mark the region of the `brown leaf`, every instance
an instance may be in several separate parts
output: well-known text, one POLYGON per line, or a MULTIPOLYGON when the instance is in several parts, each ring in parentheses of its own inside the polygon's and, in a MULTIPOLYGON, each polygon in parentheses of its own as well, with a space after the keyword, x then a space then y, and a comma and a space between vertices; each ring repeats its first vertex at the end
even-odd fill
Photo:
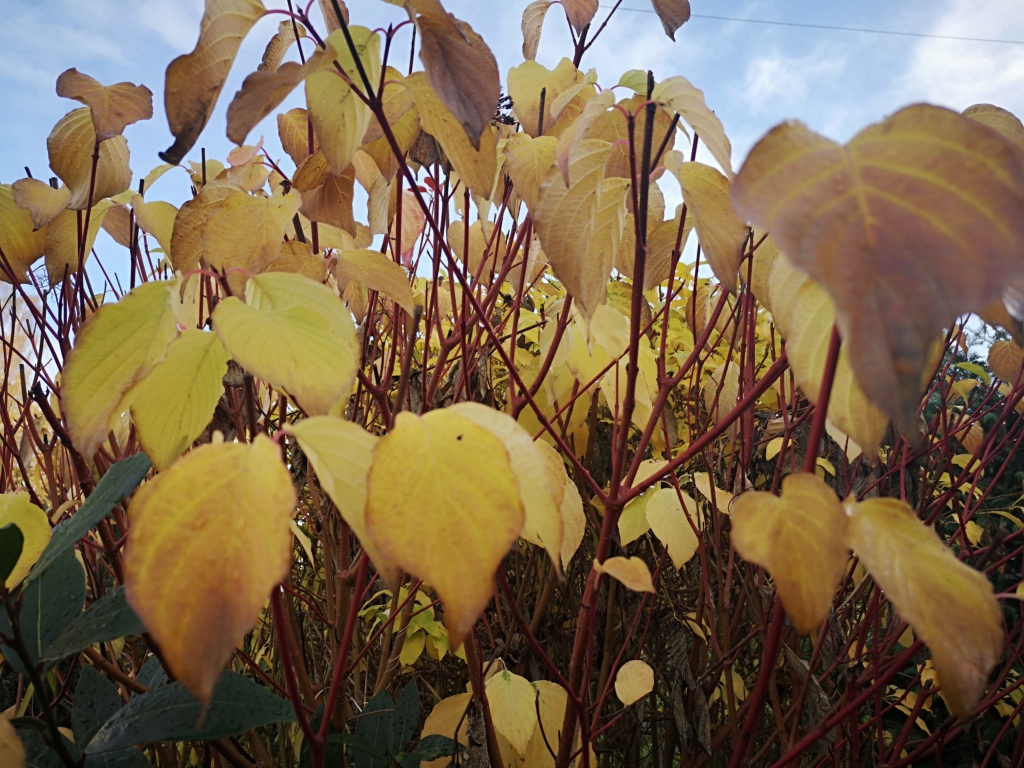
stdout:
POLYGON ((1016 382, 1024 357, 1024 348, 1011 341, 998 341, 993 343, 989 350, 988 357, 988 365, 993 374, 1000 379, 1011 384, 1016 382))
POLYGON ((977 104, 965 109, 962 114, 966 117, 981 123, 997 131, 1019 150, 1024 158, 1024 125, 1020 119, 1010 112, 997 106, 989 104, 977 104))
POLYGON ((354 236, 355 232, 355 223, 353 215, 353 207, 355 176, 355 169, 351 164, 341 175, 328 174, 324 183, 317 188, 300 193, 302 201, 299 212, 310 220, 332 225, 346 231, 354 236))
POLYGON ((416 22, 421 38, 420 58, 424 65, 428 81, 442 102, 462 126, 474 149, 480 150, 482 135, 494 117, 500 93, 500 80, 496 59, 482 38, 467 24, 446 13, 438 13, 432 10, 419 15, 416 22))
POLYGON ((551 0, 533 0, 524 10, 521 25, 523 37, 522 52, 525 60, 535 60, 541 36, 545 16, 551 5, 551 0))
POLYGON ((193 52, 174 59, 166 70, 165 107, 171 132, 175 137, 174 144, 159 156, 170 164, 178 164, 193 146, 209 119, 244 37, 266 10, 260 0, 207 0, 201 25, 199 39, 193 52))
POLYGON ((689 0, 652 0, 652 4, 663 25, 666 34, 675 42, 675 32, 690 19, 691 10, 689 0))
POLYGON ((959 560, 930 527, 921 523, 908 505, 895 499, 872 499, 861 503, 846 502, 844 506, 849 519, 848 540, 854 551, 902 617, 910 623, 918 637, 928 643, 944 698, 952 713, 962 720, 970 717, 978 699, 986 688, 989 674, 1003 651, 1003 612, 993 595, 992 585, 985 576, 959 560))
POLYGON ((28 210, 31 216, 34 229, 38 230, 54 218, 63 210, 68 207, 71 200, 71 192, 67 186, 62 186, 58 189, 54 189, 48 184, 36 179, 26 178, 17 181, 12 185, 14 200, 20 208, 28 210))
POLYGON ((597 12, 599 5, 598 0, 562 0, 562 4, 567 17, 577 34, 582 33, 583 28, 590 24, 593 20, 597 12))
POLYGON ((835 492, 814 474, 796 473, 783 478, 781 498, 765 492, 750 492, 740 495, 731 506, 732 540, 737 552, 745 559, 768 569, 786 608, 799 632, 806 635, 819 626, 826 617, 850 556, 846 540, 846 516, 835 492))
POLYGON ((227 136, 234 144, 242 144, 252 129, 287 97, 307 76, 321 67, 323 55, 320 51, 315 51, 304 66, 294 62, 288 62, 275 69, 259 70, 246 77, 240 90, 236 92, 227 112, 227 136))
MULTIPOLYGON (((88 108, 80 108, 70 112, 57 123, 46 140, 51 169, 71 190, 71 199, 67 206, 74 210, 82 210, 88 207, 93 153, 96 142, 96 134, 88 108)), ((132 178, 127 141, 123 136, 116 136, 99 143, 99 157, 92 195, 92 203, 125 191, 130 187, 132 178)))
POLYGON ((131 213, 127 205, 120 204, 114 204, 108 211, 102 222, 102 228, 120 245, 124 247, 131 247, 132 242, 131 213))
POLYGON ((732 198, 739 213, 770 232, 797 267, 806 271, 829 292, 836 304, 837 318, 856 376, 870 399, 897 422, 904 434, 916 435, 916 413, 932 342, 963 313, 981 310, 1000 297, 1006 284, 1024 278, 1024 263, 1018 258, 1024 239, 1024 169, 1014 148, 995 132, 953 112, 926 104, 903 109, 881 123, 867 128, 844 147, 814 133, 800 123, 786 123, 772 130, 752 151, 733 185, 732 198))
MULTIPOLYGON (((334 3, 330 0, 318 0, 318 4, 324 19, 328 33, 332 33, 340 28, 339 20, 337 15, 334 11, 334 3)), ((349 12, 344 0, 337 0, 338 6, 341 11, 345 23, 349 24, 349 12)))
POLYGON ((258 67, 258 71, 275 71, 281 66, 284 56, 292 44, 296 42, 296 29, 300 39, 308 36, 304 26, 289 19, 279 23, 278 31, 271 39, 264 52, 261 63, 258 67))
POLYGON ((56 89, 58 96, 75 100, 89 107, 97 138, 101 141, 121 135, 127 125, 151 118, 153 114, 152 93, 147 87, 125 82, 105 87, 95 79, 72 68, 65 71, 58 77, 56 89))

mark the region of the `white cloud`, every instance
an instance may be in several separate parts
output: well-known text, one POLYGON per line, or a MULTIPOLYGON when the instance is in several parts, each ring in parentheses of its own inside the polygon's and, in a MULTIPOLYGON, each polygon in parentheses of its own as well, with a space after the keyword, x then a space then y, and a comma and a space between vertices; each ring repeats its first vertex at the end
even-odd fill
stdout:
MULTIPOLYGON (((974 103, 985 102, 995 103, 1018 114, 1024 114, 1024 45, 925 39, 915 44, 908 68, 898 84, 907 101, 925 100, 961 110, 974 103)), ((928 31, 932 34, 1007 40, 1024 40, 1024 8, 1019 0, 951 0, 928 31)))
POLYGON ((843 71, 846 64, 846 57, 832 46, 818 45, 808 54, 797 57, 784 54, 777 50, 752 58, 747 66, 744 81, 745 96, 753 112, 757 113, 765 106, 770 104, 774 107, 803 104, 814 86, 825 80, 831 79, 843 71))

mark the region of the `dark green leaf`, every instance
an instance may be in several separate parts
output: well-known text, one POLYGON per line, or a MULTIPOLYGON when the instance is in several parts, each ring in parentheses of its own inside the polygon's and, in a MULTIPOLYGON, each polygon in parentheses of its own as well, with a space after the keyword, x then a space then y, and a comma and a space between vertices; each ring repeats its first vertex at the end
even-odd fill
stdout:
POLYGON ((143 665, 137 675, 137 681, 151 690, 167 684, 169 680, 168 676, 157 656, 151 656, 143 665))
POLYGON ((132 747, 121 751, 87 755, 83 768, 151 768, 151 763, 142 752, 132 747))
POLYGON ((387 768, 395 751, 393 725, 394 703, 387 691, 381 691, 370 700, 358 718, 356 728, 356 734, 370 748, 366 751, 360 750, 350 751, 355 768, 387 768))
POLYGON ((69 625, 53 644, 46 649, 45 660, 56 661, 85 649, 94 643, 110 641, 130 635, 140 634, 145 631, 143 624, 126 601, 124 587, 120 586, 93 604, 69 625))
POLYGON ((411 753, 402 752, 395 755, 395 760, 404 768, 419 768, 421 762, 433 760, 454 755, 457 748, 464 749, 450 738, 438 735, 430 735, 420 741, 415 752, 411 753))
POLYGON ((203 705, 178 683, 165 685, 133 699, 104 724, 87 748, 89 754, 124 749, 131 746, 162 741, 201 741, 236 735, 271 722, 297 722, 291 704, 254 681, 232 672, 224 672, 216 687, 204 720, 197 726, 203 705))
MULTIPOLYGON (((26 754, 25 768, 64 768, 64 764, 58 754, 50 745, 48 738, 48 731, 45 735, 33 729, 18 728, 18 734, 24 747, 26 754)), ((75 747, 65 737, 64 742, 72 756, 77 754, 75 747)))
POLYGON ((123 702, 116 686, 91 666, 85 665, 83 669, 74 693, 74 705, 72 713, 72 731, 80 749, 88 744, 104 723, 121 709, 123 702))
MULTIPOLYGON (((85 598, 85 574, 73 551, 65 550, 42 576, 28 584, 23 593, 20 617, 21 630, 33 663, 38 663, 44 652, 69 624, 81 614, 85 598)), ((7 646, 0 646, 0 651, 15 670, 22 674, 28 674, 15 651, 7 646)), ((6 612, 0 612, 0 631, 9 637, 13 634, 6 612)))
POLYGON ((0 528, 0 583, 5 582, 14 569, 21 555, 24 542, 24 537, 19 527, 13 522, 0 528))
POLYGON ((69 550, 94 527, 111 512, 114 506, 130 494, 143 480, 152 465, 146 454, 141 453, 112 465, 80 509, 66 521, 53 530, 52 538, 27 578, 26 583, 35 580, 56 561, 62 553, 69 550))
POLYGON ((414 679, 406 685, 395 702, 394 713, 392 720, 393 737, 392 752, 403 751, 415 734, 418 725, 420 705, 419 693, 414 679))
POLYGON ((16 728, 21 729, 34 730, 40 733, 45 733, 48 728, 47 724, 42 720, 37 718, 24 716, 26 717, 15 717, 10 720, 11 724, 16 728))

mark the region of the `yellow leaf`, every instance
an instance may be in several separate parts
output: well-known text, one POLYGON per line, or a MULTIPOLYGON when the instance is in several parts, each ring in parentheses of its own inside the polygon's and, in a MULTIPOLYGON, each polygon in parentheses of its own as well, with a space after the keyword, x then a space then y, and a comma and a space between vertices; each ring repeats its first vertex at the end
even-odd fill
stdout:
MULTIPOLYGON (((405 86, 405 76, 389 65, 384 72, 385 85, 382 97, 382 103, 385 115, 400 149, 403 154, 412 149, 421 135, 420 117, 411 93, 405 86)), ((400 165, 377 119, 373 117, 363 139, 362 151, 373 161, 387 184, 391 183, 400 169, 400 165)))
POLYGON ((962 719, 968 718, 987 684, 989 674, 1003 651, 1002 611, 993 595, 992 585, 986 577, 960 561, 938 537, 932 528, 921 523, 908 505, 895 499, 872 499, 861 503, 845 502, 846 512, 850 518, 848 541, 880 588, 885 591, 902 618, 912 625, 917 636, 929 645, 943 696, 953 714, 962 719))
POLYGON ((737 289, 737 275, 749 229, 733 209, 729 196, 729 180, 714 168, 697 162, 681 162, 674 170, 682 189, 683 197, 689 213, 695 220, 694 224, 703 252, 720 282, 732 293, 737 289))
MULTIPOLYGON (((449 697, 442 700, 435 705, 427 717, 420 735, 421 739, 431 735, 439 735, 450 739, 454 736, 457 742, 464 746, 468 744, 468 722, 467 711, 472 705, 472 693, 461 693, 449 697)), ((424 761, 420 763, 421 768, 446 768, 451 762, 451 757, 442 757, 432 761, 424 761)))
POLYGON ((765 459, 769 461, 773 460, 781 452, 784 442, 784 438, 780 437, 776 437, 771 440, 766 447, 765 454, 765 459))
POLYGON ((696 526, 697 516, 697 506, 693 499, 682 493, 682 503, 674 487, 654 491, 646 506, 646 515, 652 530, 666 548, 675 567, 680 570, 697 552, 699 541, 687 516, 686 511, 696 526))
POLYGON ((253 444, 231 443, 209 444, 196 449, 140 489, 129 508, 132 529, 124 566, 128 601, 160 646, 170 671, 200 702, 209 702, 215 684, 239 641, 254 625, 273 588, 289 571, 292 547, 291 520, 297 500, 289 472, 281 461, 279 447, 261 434, 253 444))
MULTIPOLYGON (((96 141, 96 133, 87 107, 70 111, 56 124, 47 139, 47 145, 50 167, 71 191, 71 199, 67 206, 74 210, 83 210, 88 207, 93 154, 96 141)), ((132 178, 127 141, 122 135, 100 142, 96 176, 92 197, 93 205, 105 198, 121 193, 130 187, 132 178)))
POLYGON ((174 312, 178 286, 176 281, 144 283, 115 303, 102 305, 79 331, 62 373, 61 404, 75 448, 89 460, 107 437, 110 420, 126 392, 138 381, 150 373, 163 358, 170 343, 178 334, 174 312))
MULTIPOLYGON (((590 128, 604 116, 611 114, 608 110, 615 104, 614 93, 610 90, 592 94, 587 98, 583 109, 574 122, 572 128, 562 132, 555 146, 555 162, 561 172, 564 184, 568 186, 572 185, 570 170, 571 161, 576 156, 579 145, 588 134, 590 128)), ((611 138, 599 134, 590 138, 604 140, 611 138)), ((616 147, 613 141, 609 141, 612 145, 613 157, 616 147)))
MULTIPOLYGON (((772 264, 768 280, 769 304, 776 327, 786 340, 787 355, 798 385, 812 403, 817 402, 835 321, 835 307, 827 292, 804 272, 795 269, 785 254, 778 253, 772 264)), ((888 427, 888 419, 868 398, 854 374, 846 344, 840 351, 829 402, 828 419, 869 455, 874 455, 888 427)))
POLYGON ((173 267, 177 271, 185 272, 197 269, 204 254, 202 242, 202 231, 210 217, 219 210, 219 204, 231 196, 244 196, 243 190, 232 182, 210 180, 196 197, 183 203, 176 217, 173 226, 169 256, 173 267))
MULTIPOLYGON (((56 189, 38 179, 24 178, 13 183, 13 197, 18 206, 29 211, 34 229, 38 230, 54 219, 60 212, 67 208, 71 200, 71 193, 69 188, 63 185, 56 189)), ((5 247, 5 252, 11 259, 11 252, 5 247)))
POLYGON ((297 167, 305 158, 319 150, 319 143, 314 135, 312 150, 310 149, 308 134, 308 111, 300 107, 278 114, 277 119, 279 137, 283 149, 291 158, 297 167))
POLYGON ((404 666, 412 666, 417 661, 424 651, 427 637, 425 632, 421 631, 407 632, 400 654, 400 663, 404 666))
POLYGON ((997 106, 989 104, 976 104, 964 110, 962 114, 997 131, 1020 151, 1024 157, 1024 125, 1021 120, 1010 112, 997 106))
POLYGON ((297 422, 288 428, 311 463, 321 486, 335 504, 341 516, 353 531, 384 581, 393 587, 398 579, 398 569, 385 558, 368 532, 365 512, 368 477, 378 439, 355 424, 332 416, 318 416, 297 422))
POLYGON ((604 179, 604 167, 612 145, 600 140, 583 141, 569 168, 574 184, 567 188, 558 169, 552 167, 541 186, 540 199, 535 213, 535 223, 544 251, 555 274, 575 300, 584 317, 588 320, 605 300, 608 280, 621 236, 625 214, 625 199, 628 181, 623 179, 604 179))
MULTIPOLYGON (((202 227, 200 237, 202 252, 208 263, 216 270, 240 269, 251 274, 260 274, 280 255, 283 235, 292 225, 292 221, 300 203, 298 193, 262 198, 249 195, 229 195, 206 212, 208 217, 202 227)), ((228 275, 228 283, 234 293, 241 294, 246 284, 244 272, 233 272, 228 275)))
POLYGON ((548 462, 538 443, 509 415, 474 402, 462 402, 449 407, 446 412, 459 415, 488 431, 502 443, 508 453, 511 470, 516 477, 524 511, 524 523, 521 533, 522 537, 546 550, 557 568, 559 564, 563 524, 556 500, 564 494, 563 482, 567 479, 563 470, 560 478, 549 470, 548 462))
MULTIPOLYGON (((70 210, 64 210, 52 221, 46 227, 45 261, 50 285, 57 285, 69 274, 76 274, 79 267, 79 252, 78 237, 79 233, 78 212, 70 210)), ((107 200, 103 200, 92 207, 84 251, 87 262, 99 231, 112 204, 107 200)))
POLYGON ((521 532, 525 516, 507 450, 491 433, 458 414, 439 409, 420 418, 404 412, 397 415, 394 429, 378 443, 370 475, 366 521, 371 535, 383 553, 404 570, 432 584, 444 604, 445 623, 453 646, 460 645, 491 598, 495 570, 521 532))
POLYGON ((731 164, 731 146, 720 120, 706 105, 703 92, 681 76, 675 76, 658 83, 652 93, 652 99, 663 103, 676 112, 694 129, 726 175, 731 179, 733 175, 731 164))
POLYGON ((7 717, 0 716, 0 763, 8 768, 25 768, 26 753, 21 740, 16 730, 11 724, 7 717))
MULTIPOLYGON (((510 69, 508 73, 508 92, 513 102, 512 109, 523 130, 523 134, 528 137, 539 137, 541 133, 540 93, 545 91, 543 123, 543 133, 547 134, 556 125, 557 113, 555 108, 560 96, 575 90, 584 80, 584 76, 568 58, 562 58, 552 71, 527 57, 528 61, 510 69)), ((529 8, 524 13, 524 23, 528 12, 529 8)))
POLYGON ((560 559, 563 569, 567 567, 569 562, 580 546, 586 530, 586 517, 581 496, 575 484, 568 475, 561 455, 547 443, 542 440, 536 440, 535 445, 544 457, 549 478, 559 490, 554 494, 558 508, 562 526, 562 534, 560 552, 560 559))
POLYGON ((157 469, 163 471, 176 461, 192 444, 210 422, 223 390, 222 380, 230 358, 215 334, 193 329, 185 331, 167 347, 166 357, 126 395, 143 448, 157 469))
POLYGON ((988 365, 994 375, 1006 382, 1012 383, 1016 382, 1024 357, 1024 350, 1013 341, 995 341, 990 348, 988 355, 988 365))
POLYGON ((848 561, 848 547, 845 534, 847 521, 835 492, 816 476, 804 473, 795 473, 783 478, 781 498, 762 492, 747 492, 738 497, 732 509, 732 541, 738 553, 745 559, 769 569, 785 607, 799 632, 806 635, 817 627, 826 616, 848 561))
POLYGON ((282 244, 281 254, 270 265, 266 271, 296 273, 319 283, 324 282, 327 272, 327 263, 323 257, 313 253, 309 244, 296 240, 292 240, 282 244))
POLYGON ((541 184, 554 164, 556 138, 551 136, 542 136, 534 139, 525 133, 519 133, 509 139, 504 148, 506 159, 506 171, 512 180, 516 191, 532 213, 538 205, 541 184))
POLYGON ((12 523, 18 527, 23 537, 22 553, 6 581, 6 588, 11 591, 25 578, 51 539, 51 530, 49 520, 45 512, 30 501, 27 493, 10 493, 0 495, 0 529, 12 523))
POLYGON ((351 251, 345 251, 338 254, 336 273, 341 280, 356 279, 370 289, 383 293, 394 300, 396 304, 412 314, 414 307, 414 297, 405 270, 386 256, 376 251, 363 249, 351 251))
MULTIPOLYGON (((645 266, 644 289, 648 291, 669 280, 672 263, 672 256, 675 251, 679 230, 681 208, 675 218, 663 222, 655 227, 648 236, 647 259, 645 266)), ((683 225, 682 237, 678 239, 680 252, 684 249, 694 225, 694 217, 688 215, 683 225)), ((627 264, 619 266, 621 272, 631 278, 635 251, 626 254, 627 264), (625 271, 620 266, 626 266, 625 271)), ((673 287, 678 286, 678 282, 674 282, 673 287)), ((623 242, 627 239, 624 235, 623 242)), ((635 246, 635 236, 633 240, 635 246)))
POLYGON ((342 397, 347 397, 355 376, 357 363, 355 334, 351 319, 338 296, 329 288, 296 274, 271 272, 249 280, 249 305, 232 296, 221 301, 213 313, 213 327, 228 351, 245 368, 271 385, 288 393, 308 415, 326 415, 342 397))
MULTIPOLYGON (((370 109, 339 76, 333 65, 336 60, 353 82, 363 87, 355 62, 342 31, 331 32, 326 42, 328 49, 322 60, 322 68, 306 77, 305 86, 307 103, 316 138, 332 172, 338 176, 347 168, 361 144, 372 115, 370 109)), ((375 86, 379 81, 381 64, 380 57, 380 37, 365 27, 354 26, 349 29, 365 71, 375 86)))
POLYGON ((172 236, 175 221, 178 211, 176 207, 169 203, 161 201, 147 202, 139 194, 132 198, 131 205, 136 217, 136 221, 140 229, 156 238, 165 255, 170 259, 172 236))
POLYGON ((625 506, 619 517, 617 525, 621 545, 625 547, 645 534, 651 529, 646 510, 647 504, 654 491, 650 491, 630 500, 625 506))
POLYGON ((1024 236, 1024 168, 1017 150, 996 132, 956 113, 929 105, 913 105, 860 132, 844 147, 792 122, 776 127, 753 148, 731 189, 738 213, 770 231, 796 267, 807 271, 831 296, 852 367, 867 396, 907 434, 916 434, 918 408, 934 342, 962 313, 980 311, 1001 297, 1005 286, 1024 279, 1024 263, 1018 258, 1024 236))
POLYGON ((530 682, 524 678, 507 671, 501 671, 494 675, 486 682, 485 687, 494 727, 501 735, 505 737, 521 758, 525 756, 529 744, 535 732, 538 722, 536 706, 538 692, 530 682))
POLYGON ((464 264, 467 276, 480 277, 481 281, 486 281, 497 266, 497 260, 504 257, 506 247, 504 234, 491 222, 478 220, 470 224, 468 242, 470 248, 466 253, 466 226, 464 220, 457 220, 450 223, 447 235, 449 244, 456 257, 464 264))
POLYGON ((616 675, 615 684, 616 695, 625 706, 629 706, 643 698, 653 690, 654 684, 654 671, 647 663, 641 660, 634 660, 624 663, 616 675))
POLYGON ((405 83, 413 95, 423 129, 437 140, 458 175, 474 194, 486 198, 490 197, 497 172, 496 135, 492 127, 486 126, 480 136, 479 148, 475 148, 461 125, 432 88, 425 73, 417 72, 406 78, 405 83))
MULTIPOLYGON (((18 282, 28 282, 27 272, 33 263, 44 254, 47 237, 46 229, 35 231, 31 213, 20 208, 11 185, 0 185, 0 245, 14 274, 13 279, 18 282)), ((0 262, 0 279, 4 282, 13 282, 11 277, 0 262)))
MULTIPOLYGON (((227 110, 227 136, 233 143, 241 145, 255 126, 274 109, 310 74, 324 68, 323 51, 316 50, 304 64, 290 62, 270 68, 262 68, 246 77, 227 110)), ((292 23, 282 21, 280 28, 286 30, 293 40, 292 23)))
POLYGON ((640 592, 655 592, 650 572, 645 562, 640 557, 613 557, 608 559, 602 564, 595 561, 594 568, 598 573, 604 573, 614 578, 629 589, 640 592))
POLYGON ((263 57, 258 68, 259 71, 275 71, 281 66, 283 59, 291 45, 299 39, 308 37, 305 27, 295 22, 291 18, 280 22, 278 26, 278 31, 271 39, 264 51, 263 57))
POLYGON ((166 162, 176 166, 193 146, 209 119, 242 41, 248 32, 266 10, 260 0, 206 0, 205 10, 200 29, 200 35, 194 50, 173 60, 167 69, 165 81, 165 107, 171 131, 175 138, 174 144, 159 156, 166 162))
POLYGON ((121 135, 127 125, 151 118, 153 114, 152 93, 147 87, 125 82, 105 87, 95 79, 72 68, 64 72, 58 77, 56 87, 58 96, 75 100, 89 107, 97 138, 101 141, 121 135))
POLYGON ((524 59, 531 61, 535 59, 540 40, 544 19, 551 4, 551 0, 533 0, 524 10, 521 23, 523 38, 522 51, 524 59))

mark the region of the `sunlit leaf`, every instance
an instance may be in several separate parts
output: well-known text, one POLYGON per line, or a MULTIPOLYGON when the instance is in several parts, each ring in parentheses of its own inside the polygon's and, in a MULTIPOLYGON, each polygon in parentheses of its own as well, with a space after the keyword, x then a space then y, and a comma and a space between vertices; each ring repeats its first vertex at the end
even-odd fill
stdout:
MULTIPOLYGON (((33 224, 33 218, 29 211, 19 207, 11 185, 0 185, 0 247, 5 255, 15 281, 26 282, 28 269, 45 251, 48 232, 44 229, 36 231, 33 224)), ((0 261, 0 279, 4 282, 12 282, 11 277, 0 261)))
MULTIPOLYGON (((56 125, 46 140, 50 166, 56 176, 62 180, 71 192, 71 199, 67 206, 73 210, 82 210, 88 207, 96 133, 87 107, 70 111, 56 125)), ((127 190, 131 186, 132 174, 129 164, 129 152, 127 142, 122 135, 100 142, 96 174, 93 185, 91 202, 95 205, 99 201, 127 190)))
POLYGON ((248 32, 266 10, 260 0, 206 0, 199 38, 194 50, 173 60, 167 69, 165 81, 165 107, 171 132, 175 137, 175 143, 159 156, 169 163, 176 166, 192 148, 209 119, 242 41, 248 32))
POLYGON ((75 100, 89 107, 97 138, 102 141, 122 134, 126 126, 153 117, 152 93, 147 87, 125 82, 105 87, 95 79, 73 68, 65 71, 57 79, 57 95, 75 100))
POLYGON ((767 568, 778 590, 784 605, 798 631, 805 635, 819 626, 827 615, 848 560, 848 546, 846 542, 847 520, 836 493, 814 474, 796 473, 783 478, 781 498, 765 492, 750 492, 739 495, 732 507, 732 543, 744 559, 767 568))
POLYGON ((650 572, 645 562, 640 557, 624 557, 618 556, 609 558, 603 563, 594 562, 594 568, 597 572, 606 574, 614 578, 629 589, 639 592, 655 592, 650 572))
POLYGON ((174 313, 174 304, 177 300, 177 281, 144 283, 116 303, 103 305, 80 330, 62 373, 61 401, 71 436, 78 451, 89 460, 107 437, 111 418, 129 388, 148 374, 164 358, 168 345, 178 334, 174 313))
POLYGON ((524 132, 515 135, 506 144, 504 150, 506 158, 505 168, 513 182, 516 190, 531 212, 537 209, 541 184, 554 164, 557 138, 550 136, 542 136, 534 139, 524 132))
POLYGON ((51 531, 48 517, 44 511, 30 501, 27 493, 9 493, 0 495, 0 529, 12 523, 20 530, 23 541, 20 555, 6 579, 6 588, 11 591, 23 581, 51 539, 51 531))
POLYGON ((624 663, 616 674, 615 685, 616 695, 623 704, 628 706, 640 700, 652 691, 654 686, 654 671, 647 663, 641 660, 634 660, 624 663))
POLYGON ((787 123, 775 128, 755 146, 734 183, 732 196, 739 212, 770 231, 796 267, 806 270, 836 301, 837 318, 856 376, 869 398, 907 434, 916 434, 917 412, 932 342, 962 313, 981 310, 1001 296, 1004 286, 1024 276, 1019 254, 1024 237, 1024 168, 1017 151, 998 134, 974 121, 938 107, 915 104, 862 131, 844 147, 814 133, 801 124, 787 123))
MULTIPOLYGON (((19 207, 29 211, 34 229, 38 230, 51 221, 71 203, 71 190, 66 186, 60 186, 58 190, 37 179, 25 178, 17 181, 12 185, 14 200, 19 207)), ((11 252, 5 248, 9 258, 11 252)))
MULTIPOLYGON (((76 274, 79 268, 79 213, 71 210, 63 210, 46 228, 45 261, 50 285, 57 285, 69 274, 76 274)), ((83 249, 87 261, 91 253, 92 249, 107 212, 111 209, 111 203, 106 199, 93 206, 83 249)))
MULTIPOLYGON (((203 229, 210 218, 219 208, 219 203, 232 196, 244 196, 244 192, 235 184, 225 181, 210 181, 196 197, 183 203, 176 216, 172 232, 170 254, 171 263, 175 270, 184 272, 197 269, 204 254, 202 240, 203 229)), ((241 202, 234 205, 242 206, 241 202)))
POLYGON ((544 91, 543 133, 549 134, 556 124, 558 99, 565 94, 572 95, 579 92, 578 86, 584 82, 584 76, 570 60, 563 57, 552 71, 531 59, 508 71, 508 92, 513 101, 513 111, 525 134, 531 137, 538 137, 541 132, 541 91, 544 91))
POLYGON ((400 412, 393 430, 378 442, 370 474, 367 519, 370 534, 384 554, 404 570, 430 583, 443 601, 445 622, 453 646, 460 645, 493 593, 493 572, 521 532, 525 516, 507 450, 491 433, 458 414, 439 409, 420 417, 400 412))
POLYGON ((859 503, 848 501, 845 505, 849 520, 848 542, 901 616, 911 624, 917 636, 929 645, 943 696, 952 713, 963 720, 970 717, 978 699, 986 688, 989 675, 1003 650, 1003 612, 993 595, 992 585, 985 576, 959 560, 930 527, 921 523, 908 505, 897 500, 878 498, 859 503))
POLYGON ((703 92, 681 76, 673 76, 657 84, 652 93, 652 100, 664 103, 673 110, 694 129, 726 175, 731 179, 733 175, 731 163, 731 145, 725 133, 721 122, 715 113, 706 106, 703 92))
POLYGON ((132 208, 135 214, 136 222, 141 230, 155 237, 164 253, 170 258, 173 228, 178 211, 172 204, 162 201, 146 202, 141 195, 137 195, 132 198, 132 208))
POLYGON ((369 472, 378 438, 353 423, 331 416, 321 416, 302 420, 290 426, 289 431, 293 434, 312 465, 321 486, 334 503, 345 522, 350 526, 385 581, 394 586, 398 576, 397 568, 383 556, 367 530, 365 510, 369 472))
POLYGON ((132 523, 131 539, 125 554, 125 576, 128 600, 162 649, 162 656, 172 672, 199 701, 208 702, 225 663, 230 659, 238 642, 254 624, 273 587, 288 573, 292 546, 290 525, 296 498, 289 473, 281 461, 279 447, 260 434, 252 445, 237 443, 209 444, 196 449, 143 487, 133 499, 129 512, 132 523))

